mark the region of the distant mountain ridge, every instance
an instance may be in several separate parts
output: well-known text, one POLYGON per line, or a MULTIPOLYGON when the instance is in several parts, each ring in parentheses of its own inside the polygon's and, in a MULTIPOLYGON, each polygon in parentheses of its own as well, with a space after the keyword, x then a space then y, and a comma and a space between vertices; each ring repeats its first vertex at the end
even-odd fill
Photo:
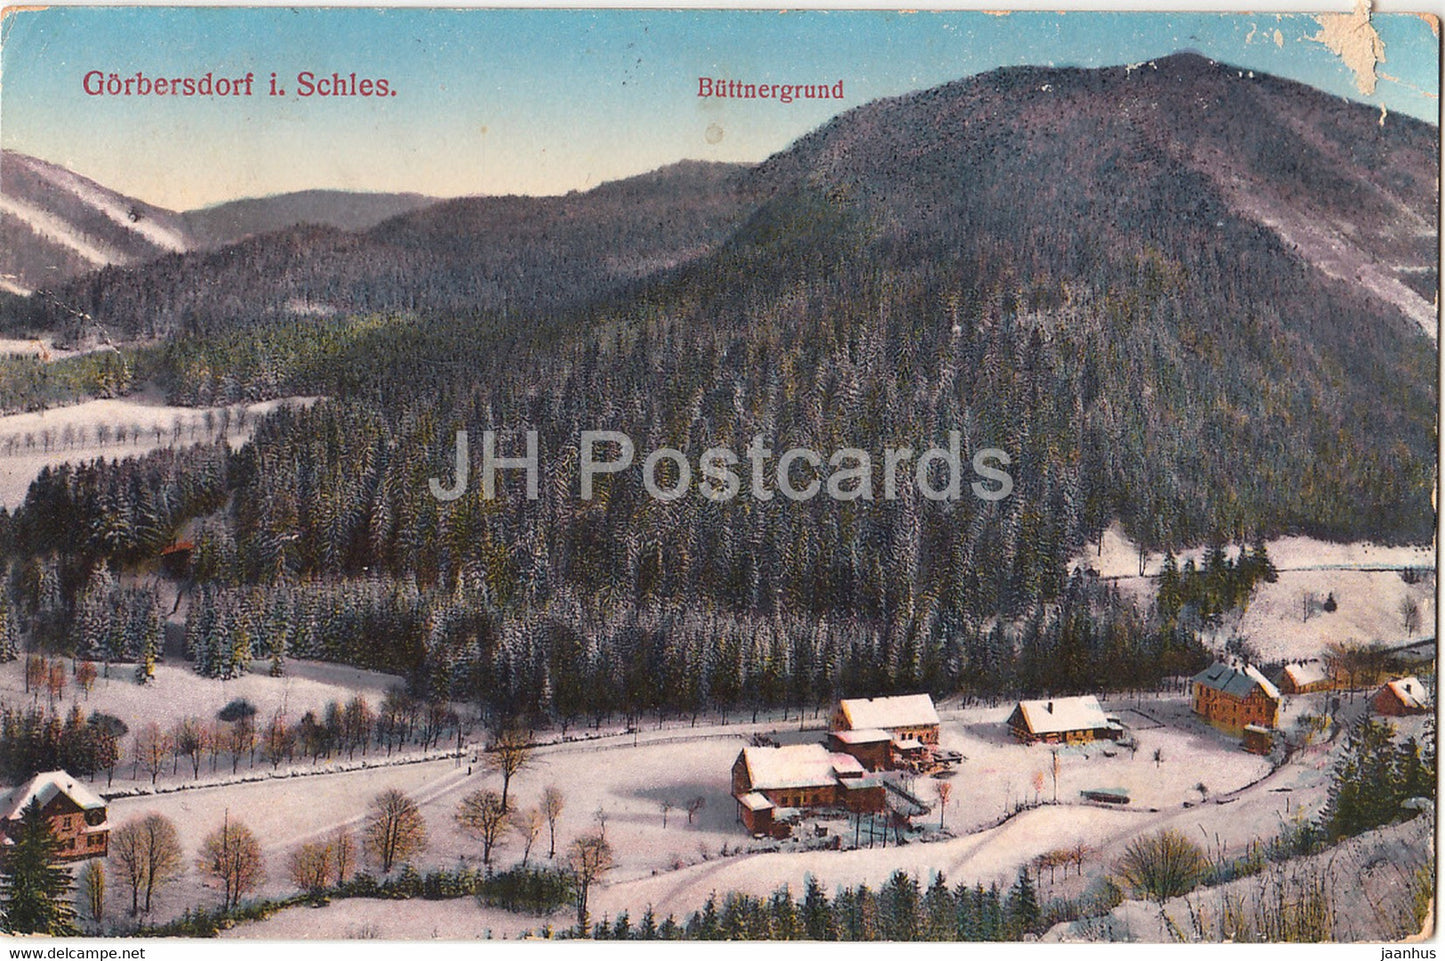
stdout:
MULTIPOLYGON (((749 203, 742 189, 746 166, 685 161, 649 173, 562 196, 471 197, 439 202, 394 216, 364 230, 345 230, 329 224, 303 223, 210 249, 197 249, 128 269, 109 269, 58 288, 54 300, 35 304, 36 315, 26 322, 67 324, 83 312, 108 328, 111 337, 160 336, 179 331, 212 331, 271 317, 386 309, 537 309, 554 307, 635 281, 702 256, 726 240, 745 214, 749 203)), ((212 224, 257 226, 272 215, 261 206, 245 201, 210 215, 212 224)), ((362 209, 372 217, 407 198, 377 198, 362 209)))
MULTIPOLYGON (((687 162, 564 197, 470 197, 411 209, 366 228, 353 226, 425 199, 410 195, 348 196, 357 216, 344 220, 327 191, 233 204, 180 217, 190 244, 253 233, 238 244, 116 272, 64 289, 62 300, 120 332, 217 329, 298 311, 551 309, 599 296, 726 249, 746 250, 768 230, 790 230, 800 238, 817 225, 791 222, 787 198, 821 197, 826 208, 861 225, 851 239, 931 258, 960 236, 987 237, 1008 250, 1009 276, 1112 274, 1131 259, 1191 260, 1203 248, 1309 271, 1294 282, 1436 335, 1438 129, 1413 118, 1379 113, 1295 82, 1216 63, 1196 54, 1179 54, 1140 65, 1094 69, 1010 67, 848 110, 755 168, 687 162), (274 232, 284 208, 326 214, 274 232)), ((64 324, 64 318, 40 308, 29 324, 64 324)))
POLYGON ((437 199, 418 194, 367 193, 336 190, 314 190, 233 201, 186 212, 168 210, 111 189, 59 165, 7 149, 0 153, 0 290, 24 296, 38 289, 53 289, 75 277, 107 267, 134 267, 171 254, 222 247, 255 235, 308 224, 363 231, 387 219, 435 203, 437 199))
POLYGON ((38 288, 57 286, 68 278, 109 265, 125 266, 145 262, 168 253, 184 252, 192 247, 191 237, 178 214, 118 193, 55 164, 9 150, 0 152, 0 289, 22 294, 38 288))
POLYGON ((309 190, 258 198, 250 198, 218 204, 186 212, 181 216, 195 246, 208 249, 230 244, 251 236, 279 231, 301 224, 323 225, 350 231, 365 230, 391 218, 438 202, 437 198, 415 193, 370 193, 336 190, 309 190))

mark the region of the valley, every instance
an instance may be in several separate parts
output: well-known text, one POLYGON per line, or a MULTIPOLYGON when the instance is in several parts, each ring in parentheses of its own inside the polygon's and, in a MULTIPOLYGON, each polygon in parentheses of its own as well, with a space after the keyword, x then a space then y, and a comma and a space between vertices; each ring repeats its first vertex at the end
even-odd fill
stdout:
POLYGON ((0 426, 0 777, 19 795, 55 770, 81 812, 74 876, 106 863, 111 885, 83 921, 89 933, 272 939, 631 936, 647 912, 673 936, 920 938, 970 940, 1225 940, 1276 903, 1318 940, 1398 939, 1425 924, 1436 779, 1438 379, 1438 126, 1182 52, 1124 67, 1006 67, 851 107, 757 164, 687 160, 564 195, 461 197, 313 190, 170 212, 18 151, 3 153, 0 426), (148 908, 132 911, 117 852, 153 814, 182 852, 148 908), (1185 851, 1188 882, 1162 891, 1136 863, 1165 842, 1185 851), (206 864, 206 846, 234 828, 254 857, 243 880, 206 864), (845 704, 927 705, 923 721, 852 723, 845 704), (490 488, 480 478, 526 434, 540 453, 490 488), (1359 891, 1326 877, 1337 853, 1367 876, 1359 891))

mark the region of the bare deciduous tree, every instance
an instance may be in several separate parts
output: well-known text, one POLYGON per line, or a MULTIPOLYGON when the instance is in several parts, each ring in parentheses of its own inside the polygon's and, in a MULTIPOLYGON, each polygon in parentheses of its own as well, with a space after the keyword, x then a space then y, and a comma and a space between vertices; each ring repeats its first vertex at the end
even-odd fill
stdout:
POLYGON ((574 839, 568 854, 568 866, 575 884, 578 927, 579 936, 586 937, 590 927, 587 907, 591 886, 613 866, 613 853, 610 845, 600 833, 574 839))
POLYGON ((951 792, 952 786, 950 782, 945 780, 934 780, 934 792, 938 800, 940 815, 940 831, 944 826, 944 818, 947 805, 951 796, 951 792))
POLYGON ((514 775, 527 766, 531 758, 531 748, 526 733, 516 729, 508 729, 499 733, 489 751, 488 766, 502 774, 503 782, 501 800, 504 808, 508 808, 510 782, 514 775))
POLYGON ((406 860, 427 847, 427 833, 425 823, 415 802, 399 789, 388 789, 375 796, 363 831, 363 844, 368 855, 384 875, 396 864, 406 860))
POLYGON ((197 860, 199 869, 222 883, 224 890, 224 908, 229 909, 238 905, 241 896, 257 888, 266 879, 261 848, 256 838, 247 826, 240 822, 230 822, 228 815, 222 826, 206 837, 197 860))
POLYGON ((76 683, 82 688, 87 700, 97 677, 97 669, 94 663, 90 661, 82 661, 77 664, 75 671, 76 683))
POLYGON ((151 721, 136 734, 133 743, 133 760, 150 776, 152 785, 156 783, 159 773, 163 770, 165 758, 171 749, 171 738, 162 731, 158 722, 151 721))
POLYGON ((103 861, 91 861, 82 870, 80 876, 80 887, 82 902, 87 915, 98 927, 104 920, 105 894, 105 873, 103 861))
POLYGON ((565 799, 560 789, 553 785, 549 785, 543 792, 540 806, 542 814, 546 818, 549 830, 549 859, 555 858, 556 825, 565 807, 565 799))
POLYGON ((523 840, 524 846, 522 865, 526 866, 530 856, 530 851, 541 831, 544 821, 543 813, 535 807, 514 812, 511 819, 512 827, 515 833, 523 840))
POLYGON ((693 824, 696 817, 706 806, 706 798, 702 796, 697 796, 690 800, 686 807, 689 825, 693 824))
POLYGON ((331 839, 337 884, 344 883, 355 864, 356 856, 356 848, 354 839, 348 827, 343 826, 337 828, 331 839))
POLYGON ((319 892, 327 887, 334 873, 334 854, 333 845, 328 842, 307 842, 291 852, 288 858, 288 874, 292 882, 300 890, 312 893, 319 892))
POLYGON ((494 791, 485 789, 470 793, 460 801, 455 816, 457 823, 480 839, 483 847, 483 863, 489 865, 492 850, 507 823, 508 813, 502 798, 494 791))
POLYGON ((1171 898, 1185 894, 1193 888, 1206 868, 1206 857, 1200 847, 1176 830, 1169 829, 1133 841, 1128 846, 1116 866, 1117 877, 1132 891, 1161 905, 1171 898))

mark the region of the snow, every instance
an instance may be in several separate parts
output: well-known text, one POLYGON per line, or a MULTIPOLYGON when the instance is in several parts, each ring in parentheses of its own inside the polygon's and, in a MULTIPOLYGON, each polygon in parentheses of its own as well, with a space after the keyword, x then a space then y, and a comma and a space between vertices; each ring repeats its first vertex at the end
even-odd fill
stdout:
POLYGON ((840 707, 850 729, 882 729, 889 730, 902 727, 915 727, 935 725, 939 719, 931 698, 924 694, 872 698, 845 699, 840 702, 840 707))
POLYGON ((1287 899, 1298 892, 1301 881, 1321 884, 1329 893, 1333 938, 1339 941, 1394 941, 1416 933, 1407 902, 1410 876, 1432 865, 1434 817, 1427 815, 1363 834, 1325 852, 1267 868, 1262 874, 1207 888, 1168 901, 1163 907, 1135 900, 1126 901, 1104 917, 1057 925, 1041 938, 1047 943, 1104 940, 1162 942, 1222 940, 1221 921, 1229 904, 1247 919, 1254 917, 1254 906, 1276 904, 1282 886, 1287 899))
POLYGON ((42 238, 66 247, 98 266, 127 263, 129 259, 113 248, 76 231, 71 225, 39 208, 16 198, 0 194, 0 212, 15 217, 34 233, 42 238))
POLYGON ((752 788, 756 790, 767 790, 829 786, 836 782, 834 757, 820 743, 779 747, 747 747, 742 751, 752 788))
POLYGON ((1036 734, 1056 733, 1086 730, 1092 731, 1107 728, 1108 721, 1096 697, 1086 696, 1020 701, 1018 706, 1029 729, 1036 734))
MULTIPOLYGON (((287 676, 277 678, 268 677, 269 661, 256 661, 253 672, 228 681, 197 676, 185 662, 156 664, 154 678, 147 686, 134 683, 134 665, 117 663, 110 665, 110 677, 98 676, 88 697, 69 675, 66 691, 56 710, 68 711, 71 704, 77 704, 86 715, 95 710, 121 718, 133 732, 143 723, 154 720, 166 729, 188 716, 210 721, 224 705, 236 698, 245 698, 257 707, 257 717, 263 721, 281 710, 294 720, 308 710, 321 711, 330 700, 345 701, 359 693, 376 705, 387 689, 403 682, 390 675, 333 665, 294 660, 286 663, 287 676)), ((23 660, 0 664, 0 705, 23 708, 36 701, 35 693, 25 694, 23 660)), ((129 764, 114 780, 117 787, 128 785, 129 764)))
MULTIPOLYGON (((133 397, 95 400, 49 410, 0 416, 0 505, 12 510, 23 502, 30 484, 44 467, 92 460, 99 457, 114 459, 141 455, 155 449, 177 443, 173 433, 177 421, 183 426, 179 444, 190 445, 215 434, 216 426, 208 432, 204 427, 207 416, 218 419, 225 407, 195 408, 165 405, 150 397, 133 397), (123 424, 131 435, 123 444, 114 440, 102 446, 96 436, 96 427, 105 426, 113 429, 123 424), (83 434, 83 440, 71 446, 64 446, 63 435, 67 428, 83 434), (50 432, 51 450, 44 450, 43 432, 50 432), (160 441, 156 441, 156 429, 161 431, 160 441), (142 428, 139 434, 133 432, 135 426, 142 428)), ((283 405, 308 405, 318 398, 290 397, 245 405, 248 424, 283 405)), ((232 408, 231 429, 227 440, 237 444, 249 439, 251 427, 237 428, 237 408, 232 408)))
MULTIPOLYGON (((1434 545, 1378 545, 1367 542, 1331 543, 1295 535, 1267 542, 1268 552, 1279 573, 1275 583, 1259 583, 1244 609, 1223 616, 1217 629, 1204 632, 1203 641, 1219 651, 1235 636, 1248 640, 1263 661, 1296 661, 1319 657, 1332 641, 1391 647, 1431 635, 1436 616, 1434 545), (1413 637, 1406 632, 1401 611, 1411 603, 1418 609, 1420 627, 1413 637), (1401 572, 1408 568, 1421 572, 1416 584, 1407 584, 1401 572), (1323 601, 1333 595, 1336 611, 1323 611, 1323 601)), ((1101 555, 1094 544, 1075 557, 1072 564, 1085 566, 1112 580, 1125 595, 1145 605, 1152 601, 1164 555, 1151 553, 1146 559, 1145 576, 1139 577, 1138 550, 1116 523, 1103 533, 1101 555)), ((1202 565, 1204 546, 1177 554, 1181 567, 1189 558, 1202 565)), ((1232 557, 1238 549, 1226 549, 1232 557)))
MULTIPOLYGON (((1290 536, 1265 542, 1268 552, 1276 568, 1282 571, 1328 568, 1353 569, 1416 567, 1433 569, 1435 565, 1434 545, 1379 545, 1368 542, 1334 543, 1301 536, 1290 536)), ((1070 566, 1085 565, 1107 578, 1135 578, 1139 576, 1138 546, 1128 538, 1116 521, 1103 533, 1101 554, 1097 544, 1089 545, 1071 561, 1070 566)), ((1207 544, 1176 552, 1177 563, 1182 567, 1190 559, 1202 566, 1207 544)), ((1164 553, 1151 553, 1146 556, 1145 575, 1150 577, 1159 575, 1164 561, 1164 553)), ((1238 547, 1228 547, 1225 552, 1232 558, 1238 555, 1238 547)))
POLYGON ((64 771, 51 771, 37 774, 10 794, 0 805, 0 820, 17 818, 32 799, 38 799, 43 808, 58 794, 64 794, 83 810, 92 810, 103 807, 105 802, 99 797, 64 771))
POLYGON ((17 155, 16 161, 63 191, 68 193, 100 212, 115 223, 142 236, 153 244, 172 252, 185 252, 189 247, 187 240, 180 232, 157 223, 146 217, 132 221, 128 206, 122 204, 117 197, 106 193, 65 169, 17 155))

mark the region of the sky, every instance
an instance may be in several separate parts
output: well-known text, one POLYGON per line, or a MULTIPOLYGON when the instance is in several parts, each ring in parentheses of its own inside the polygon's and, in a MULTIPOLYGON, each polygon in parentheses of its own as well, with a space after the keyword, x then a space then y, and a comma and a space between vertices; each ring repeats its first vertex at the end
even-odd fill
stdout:
POLYGON ((1286 14, 1018 12, 1010 13, 751 10, 53 7, 9 13, 0 25, 0 145, 61 164, 106 186, 169 209, 190 209, 232 199, 313 188, 419 192, 435 196, 566 193, 686 158, 758 162, 843 110, 1009 64, 1100 66, 1144 61, 1188 48, 1245 69, 1287 76, 1337 94, 1438 122, 1439 43, 1427 21, 1409 14, 1376 14, 1372 20, 1386 47, 1374 96, 1360 95, 1352 72, 1314 36, 1321 27, 1312 16, 1286 14), (83 88, 89 72, 148 77, 254 77, 251 97, 91 96, 83 88), (843 100, 794 101, 701 99, 699 77, 770 83, 843 83, 843 100), (391 97, 297 97, 298 73, 387 81, 391 97), (286 95, 268 96, 271 72, 286 95))

